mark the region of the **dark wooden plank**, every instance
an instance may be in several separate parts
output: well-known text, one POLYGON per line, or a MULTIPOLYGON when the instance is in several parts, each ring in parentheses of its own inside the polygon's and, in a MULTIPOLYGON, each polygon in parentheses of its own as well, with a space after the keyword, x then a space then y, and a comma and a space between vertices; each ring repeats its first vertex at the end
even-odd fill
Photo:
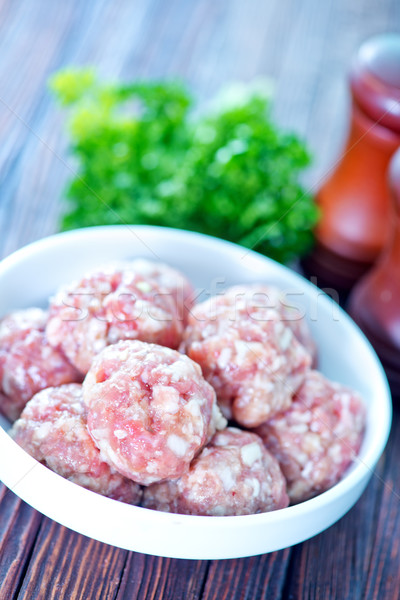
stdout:
POLYGON ((209 571, 203 594, 201 598, 205 600, 258 600, 264 598, 271 600, 282 598, 282 592, 291 553, 290 548, 282 551, 260 556, 237 560, 217 561, 212 561, 209 571))
MULTIPOLYGON (((0 201, 0 230, 7 233, 0 237, 0 254, 8 254, 18 246, 55 231, 60 209, 59 202, 60 192, 70 172, 66 165, 65 149, 66 141, 61 135, 62 127, 61 116, 58 112, 47 88, 47 82, 51 73, 62 65, 66 55, 73 62, 77 61, 77 52, 88 40, 87 30, 97 37, 97 32, 88 26, 95 11, 93 3, 70 2, 60 8, 52 3, 40 2, 28 4, 22 15, 9 27, 13 34, 8 43, 3 39, 0 48, 6 47, 17 64, 24 63, 25 54, 32 56, 38 68, 30 67, 31 77, 23 71, 23 76, 14 78, 15 64, 7 59, 0 61, 0 74, 1 90, 7 91, 0 94, 0 122, 2 116, 10 126, 10 131, 2 126, 5 143, 0 151, 0 169, 3 190, 0 201), (37 211, 44 203, 54 210, 37 211), (4 83, 9 80, 13 83, 10 87, 4 83), (93 7, 91 11, 84 7, 93 7), (52 190, 56 182, 56 191, 52 190)), ((102 2, 97 2, 96 6, 101 8, 102 2)))
POLYGON ((72 3, 66 3, 57 8, 54 3, 28 3, 25 10, 20 9, 0 40, 0 53, 2 57, 0 73, 1 90, 0 117, 0 126, 5 143, 0 150, 0 164, 5 167, 23 147, 24 143, 30 132, 23 122, 34 124, 38 113, 43 110, 42 100, 46 98, 46 80, 57 61, 60 50, 68 41, 74 22, 74 12, 72 3))
POLYGON ((120 582, 120 578, 126 559, 127 552, 95 541, 71 531, 44 517, 43 522, 18 598, 51 600, 74 599, 96 599, 115 598, 120 582))
POLYGON ((13 598, 19 587, 19 583, 23 576, 28 565, 34 543, 41 524, 42 518, 40 514, 36 512, 0 483, 0 598, 9 599, 13 598))
POLYGON ((160 598, 164 600, 196 600, 200 595, 208 569, 208 561, 195 561, 163 558, 134 553, 130 553, 125 568, 116 600, 156 600, 160 598))
POLYGON ((399 459, 400 453, 400 407, 396 407, 389 446, 386 453, 382 478, 385 483, 384 488, 381 484, 378 510, 375 511, 373 522, 375 536, 371 543, 371 552, 365 584, 363 588, 362 597, 371 600, 377 598, 391 598, 396 599, 400 598, 400 463, 399 459))

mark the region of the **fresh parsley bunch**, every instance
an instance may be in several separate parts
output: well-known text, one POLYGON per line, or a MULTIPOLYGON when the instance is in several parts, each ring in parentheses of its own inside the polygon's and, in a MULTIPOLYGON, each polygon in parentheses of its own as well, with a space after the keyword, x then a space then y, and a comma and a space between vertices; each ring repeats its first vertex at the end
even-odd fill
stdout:
POLYGON ((105 84, 98 81, 91 70, 62 70, 52 80, 51 85, 61 103, 70 107, 70 130, 73 152, 78 162, 77 174, 68 187, 69 206, 62 223, 63 229, 122 222, 161 225, 199 231, 236 242, 259 251, 282 262, 287 262, 304 253, 312 244, 312 228, 316 224, 318 213, 315 204, 299 183, 299 173, 309 164, 309 157, 303 144, 293 135, 283 134, 270 120, 268 99, 262 89, 249 88, 218 104, 197 118, 193 117, 191 98, 183 86, 170 82, 141 82, 129 84, 105 84))

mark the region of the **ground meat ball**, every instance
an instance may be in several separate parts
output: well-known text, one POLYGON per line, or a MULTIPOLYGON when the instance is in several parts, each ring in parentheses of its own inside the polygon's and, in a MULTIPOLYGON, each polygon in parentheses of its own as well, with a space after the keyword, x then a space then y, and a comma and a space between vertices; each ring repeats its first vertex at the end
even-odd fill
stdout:
POLYGON ((54 347, 60 347, 72 363, 84 374, 88 371, 93 357, 109 344, 113 344, 122 339, 137 339, 177 348, 181 340, 184 324, 182 309, 178 304, 177 292, 186 282, 185 293, 189 294, 190 285, 182 275, 166 265, 141 260, 101 268, 87 275, 81 280, 61 289, 50 304, 50 316, 47 328, 47 335, 50 342, 54 347))
POLYGON ((13 421, 17 419, 26 403, 37 392, 50 386, 57 386, 65 383, 81 381, 81 376, 60 351, 51 347, 44 332, 47 319, 47 312, 37 308, 34 308, 15 312, 4 318, 0 324, 0 408, 7 418, 13 421))
POLYGON ((222 305, 229 306, 235 305, 235 302, 246 303, 247 312, 250 316, 261 308, 271 308, 276 310, 280 314, 283 321, 292 331, 297 339, 306 349, 313 358, 313 363, 317 363, 317 349, 306 320, 301 309, 296 306, 293 300, 294 291, 289 291, 285 292, 272 285, 256 284, 251 284, 247 285, 239 285, 228 288, 224 294, 217 297, 217 302, 222 305))
POLYGON ((282 320, 293 332, 296 338, 306 349, 316 362, 317 356, 317 348, 301 309, 297 307, 293 301, 293 294, 295 293, 290 291, 286 292, 272 285, 267 285, 259 283, 244 285, 235 285, 229 288, 222 294, 213 298, 213 302, 221 306, 237 306, 241 312, 244 304, 249 316, 263 308, 276 310, 281 316, 282 320))
POLYGON ((55 388, 49 388, 38 393, 27 404, 19 420, 14 424, 11 434, 15 441, 37 460, 41 462, 60 475, 81 486, 106 496, 129 503, 138 504, 141 498, 141 490, 139 486, 116 472, 101 460, 99 451, 94 444, 87 430, 86 423, 85 410, 82 400, 82 385, 70 384, 55 388))
POLYGON ((290 328, 283 324, 280 313, 273 309, 253 306, 250 312, 246 298, 235 297, 228 295, 210 299, 194 307, 189 317, 189 324, 184 335, 184 342, 181 348, 194 360, 201 365, 204 376, 215 388, 220 406, 227 418, 233 417, 238 423, 247 427, 257 426, 278 412, 290 406, 292 396, 303 380, 305 375, 311 364, 311 357, 304 347, 298 342, 290 328))
POLYGON ((215 392, 202 376, 200 367, 187 357, 171 349, 137 341, 122 341, 105 349, 94 361, 83 384, 85 404, 88 408, 88 428, 104 459, 119 471, 136 482, 146 485, 162 480, 181 476, 189 467, 190 462, 217 430, 227 425, 216 404, 215 392))
POLYGON ((180 319, 186 322, 189 311, 193 303, 195 292, 193 286, 183 274, 176 270, 165 264, 151 261, 144 259, 135 259, 132 264, 132 268, 140 275, 147 278, 154 279, 160 286, 164 290, 172 294, 176 302, 178 309, 180 319))
POLYGON ((288 482, 288 492, 292 503, 303 501, 328 489, 338 482, 359 450, 362 440, 365 423, 366 411, 361 399, 356 393, 339 384, 330 382, 322 374, 311 370, 296 395, 290 408, 256 429, 266 446, 276 457, 288 482))
POLYGON ((177 480, 155 484, 145 489, 143 506, 158 510, 183 514, 219 516, 253 514, 287 507, 289 501, 286 491, 286 483, 277 461, 263 446, 262 441, 257 435, 234 428, 229 428, 214 435, 210 443, 192 463, 188 472, 177 480))

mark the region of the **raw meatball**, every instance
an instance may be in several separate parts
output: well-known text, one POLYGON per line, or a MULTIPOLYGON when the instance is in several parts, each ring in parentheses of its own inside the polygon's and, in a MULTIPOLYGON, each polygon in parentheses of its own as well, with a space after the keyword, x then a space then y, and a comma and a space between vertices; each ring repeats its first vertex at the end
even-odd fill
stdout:
POLYGON ((88 428, 105 461, 132 480, 145 485, 161 480, 180 477, 189 467, 190 462, 217 430, 225 427, 226 423, 216 404, 215 393, 211 386, 203 379, 200 367, 187 357, 171 349, 138 341, 122 341, 107 348, 95 358, 84 382, 84 401, 88 409, 88 428))
POLYGON ((143 506, 158 510, 183 514, 219 516, 228 515, 243 515, 270 511, 288 506, 289 501, 286 491, 286 483, 277 461, 263 446, 262 441, 257 435, 234 428, 230 428, 215 434, 210 443, 192 463, 188 472, 176 481, 169 481, 155 484, 145 489, 143 506))
POLYGON ((157 282, 162 289, 170 293, 176 301, 179 313, 179 318, 186 323, 188 314, 193 304, 194 292, 193 286, 183 274, 167 265, 162 263, 150 261, 145 259, 137 259, 132 262, 132 269, 137 273, 146 278, 153 279, 157 282))
POLYGON ((217 297, 217 302, 226 306, 233 306, 237 301, 241 302, 245 301, 248 315, 250 316, 261 308, 270 308, 275 310, 280 314, 284 324, 290 328, 298 341, 302 344, 313 358, 313 363, 316 364, 317 360, 317 349, 308 325, 300 308, 296 307, 293 303, 293 290, 286 293, 275 286, 262 284, 250 284, 248 285, 239 285, 228 288, 223 295, 217 297))
POLYGON ((71 362, 84 374, 89 370, 93 357, 108 345, 123 339, 139 339, 144 341, 157 343, 174 348, 178 347, 182 336, 184 321, 180 316, 183 308, 178 307, 177 290, 183 283, 184 277, 169 267, 155 263, 152 271, 149 262, 147 271, 145 270, 146 261, 133 262, 107 266, 90 273, 81 280, 61 289, 50 304, 50 316, 46 332, 51 345, 62 349, 71 362), (147 273, 152 272, 153 278, 147 273))
POLYGON ((296 395, 290 408, 256 429, 268 449, 278 460, 288 483, 288 492, 292 503, 300 502, 316 495, 332 487, 341 477, 358 452, 362 441, 366 415, 365 408, 359 395, 340 384, 330 382, 322 375, 316 371, 310 371, 296 395))
POLYGON ((56 386, 66 383, 81 381, 81 376, 60 351, 51 347, 44 332, 47 319, 47 312, 37 308, 33 308, 15 312, 4 318, 0 324, 0 408, 7 418, 13 421, 18 418, 27 401, 37 392, 51 386, 56 386))
POLYGON ((250 305, 245 297, 229 295, 210 299, 194 307, 189 317, 189 324, 185 332, 182 348, 192 359, 200 364, 205 377, 213 386, 217 393, 219 405, 227 418, 234 418, 238 423, 247 427, 253 427, 259 425, 278 412, 290 406, 292 396, 303 380, 311 364, 311 357, 304 347, 297 341, 291 329, 283 323, 280 313, 274 309, 250 305))
POLYGON ((27 404, 19 420, 14 424, 11 434, 17 443, 36 459, 60 475, 83 487, 106 496, 132 504, 138 504, 141 498, 141 490, 139 486, 116 472, 101 460, 99 451, 94 444, 87 430, 86 423, 85 410, 82 400, 82 385, 70 384, 55 388, 49 388, 38 393, 27 404))

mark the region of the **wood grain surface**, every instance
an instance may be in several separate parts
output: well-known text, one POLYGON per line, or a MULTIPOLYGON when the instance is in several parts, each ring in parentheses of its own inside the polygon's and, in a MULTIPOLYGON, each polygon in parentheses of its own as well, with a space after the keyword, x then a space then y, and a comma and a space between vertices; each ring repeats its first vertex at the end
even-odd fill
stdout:
MULTIPOLYGON (((346 73, 352 53, 363 40, 374 33, 400 29, 400 2, 396 0, 71 0, 0 0, 0 258, 21 246, 56 231, 63 207, 62 192, 74 166, 67 151, 63 114, 56 108, 46 86, 49 75, 64 65, 95 64, 102 76, 110 78, 163 77, 177 76, 189 82, 202 102, 206 102, 223 83, 264 75, 271 78, 275 87, 274 116, 283 127, 295 130, 306 138, 315 160, 306 177, 306 184, 315 190, 337 156, 345 134, 348 103, 346 73)), ((397 407, 389 445, 360 501, 341 521, 319 536, 294 548, 263 556, 229 561, 184 561, 146 556, 113 548, 70 531, 37 513, 4 487, 0 486, 0 600, 23 599, 169 599, 173 600, 328 599, 393 599, 400 598, 400 421, 397 407)))

